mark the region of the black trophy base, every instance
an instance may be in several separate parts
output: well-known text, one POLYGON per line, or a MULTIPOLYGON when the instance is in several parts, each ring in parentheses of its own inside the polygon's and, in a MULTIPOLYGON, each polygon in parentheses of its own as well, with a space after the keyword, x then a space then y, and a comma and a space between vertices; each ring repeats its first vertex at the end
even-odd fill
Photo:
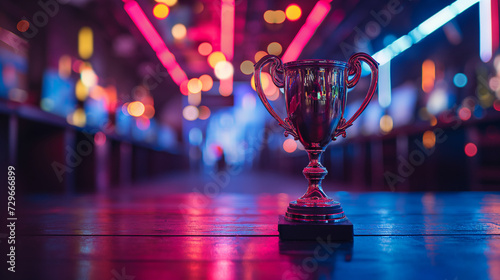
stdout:
POLYGON ((333 241, 353 241, 353 224, 346 218, 343 222, 327 223, 303 222, 297 222, 287 221, 283 215, 279 215, 279 219, 278 228, 280 240, 306 240, 315 241, 319 238, 326 239, 333 241))

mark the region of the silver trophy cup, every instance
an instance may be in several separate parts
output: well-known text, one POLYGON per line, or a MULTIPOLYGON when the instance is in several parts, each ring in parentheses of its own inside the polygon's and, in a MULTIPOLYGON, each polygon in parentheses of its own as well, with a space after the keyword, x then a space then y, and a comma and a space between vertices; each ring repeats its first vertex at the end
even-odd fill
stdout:
POLYGON ((287 221, 299 222, 332 223, 342 222, 347 219, 340 204, 327 196, 323 190, 321 183, 327 173, 326 168, 321 165, 321 157, 327 145, 341 135, 346 137, 346 131, 364 110, 369 103, 377 87, 378 75, 378 63, 370 56, 364 53, 356 53, 346 62, 330 60, 303 60, 290 62, 283 64, 278 56, 268 55, 262 58, 255 66, 255 84, 258 94, 264 105, 269 112, 285 130, 285 136, 291 135, 302 143, 309 156, 310 163, 304 168, 303 173, 309 182, 308 188, 304 195, 289 204, 285 217, 287 221), (361 61, 367 62, 371 69, 371 83, 367 94, 361 106, 347 122, 344 117, 344 113, 346 105, 347 89, 356 86, 361 74, 361 61), (283 120, 278 116, 271 106, 264 93, 260 79, 262 70, 266 64, 270 64, 269 72, 275 85, 284 89, 286 103, 287 117, 283 120))

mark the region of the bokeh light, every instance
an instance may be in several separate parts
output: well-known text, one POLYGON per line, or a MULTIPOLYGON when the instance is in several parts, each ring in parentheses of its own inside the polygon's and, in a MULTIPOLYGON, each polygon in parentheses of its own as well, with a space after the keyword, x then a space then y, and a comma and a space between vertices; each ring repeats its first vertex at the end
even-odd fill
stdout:
POLYGON ((29 28, 30 26, 28 21, 26 20, 20 20, 17 24, 17 30, 21 32, 26 32, 29 28))
POLYGON ((297 148, 297 143, 292 139, 286 139, 283 143, 283 149, 288 153, 290 153, 294 152, 297 148))
POLYGON ((206 56, 207 56, 212 52, 213 48, 211 44, 207 42, 202 42, 198 47, 198 51, 201 55, 206 56))
POLYGON ((500 111, 500 100, 496 99, 498 100, 495 100, 493 104, 493 108, 497 111, 500 111))
POLYGON ((435 146, 436 141, 436 137, 433 131, 427 131, 425 132, 424 133, 422 139, 424 147, 425 147, 428 149, 429 149, 435 146))
POLYGON ((76 73, 80 73, 83 67, 84 63, 82 60, 77 59, 73 61, 72 66, 72 70, 76 73))
POLYGON ((89 94, 89 89, 83 84, 81 80, 78 80, 75 85, 75 95, 79 101, 84 101, 87 97, 89 94))
POLYGON ((274 23, 274 11, 270 10, 267 10, 263 15, 264 20, 268 23, 274 23))
POLYGON ((197 93, 201 92, 203 84, 202 83, 200 79, 196 78, 191 78, 193 79, 190 79, 187 85, 187 87, 190 93, 197 93))
POLYGON ((273 42, 269 44, 267 48, 268 53, 274 55, 280 55, 282 51, 282 45, 276 42, 273 42))
POLYGON ((206 92, 207 91, 211 90, 213 86, 213 80, 211 76, 206 74, 202 75, 199 79, 202 83, 202 88, 201 90, 206 92))
POLYGON ((210 109, 206 106, 200 106, 199 109, 199 119, 204 120, 208 119, 210 117, 211 113, 210 109))
POLYGON ((79 30, 78 35, 78 52, 79 56, 83 59, 88 59, 92 56, 93 52, 93 32, 91 28, 89 27, 83 27, 79 30))
POLYGON ((254 59, 256 63, 262 58, 267 55, 268 55, 268 53, 264 51, 259 51, 255 54, 254 59))
POLYGON ((435 65, 433 61, 429 59, 423 62, 422 67, 422 90, 427 93, 431 92, 434 87, 435 77, 435 65))
POLYGON ((390 132, 393 128, 393 121, 392 117, 388 115, 385 115, 381 117, 380 122, 380 128, 382 131, 382 132, 386 133, 390 132))
POLYGON ((284 11, 280 10, 276 10, 274 13, 274 23, 276 24, 280 24, 284 22, 286 18, 286 15, 284 11))
POLYGON ((472 113, 470 109, 466 107, 461 107, 458 113, 460 119, 464 121, 470 120, 472 113))
POLYGON ((222 61, 226 61, 226 57, 225 56, 222 52, 218 51, 217 51, 210 54, 207 59, 209 64, 212 68, 215 68, 216 64, 222 61))
POLYGON ((201 130, 199 128, 195 127, 193 128, 191 128, 188 135, 189 143, 193 145, 199 145, 202 143, 203 139, 203 134, 201 130))
POLYGON ((130 115, 128 112, 128 108, 129 102, 127 102, 123 104, 121 108, 123 114, 127 116, 131 116, 130 115))
POLYGON ((464 150, 466 155, 469 157, 472 157, 476 155, 478 150, 476 145, 473 143, 467 143, 465 146, 464 150))
POLYGON ((80 127, 84 127, 86 123, 86 116, 85 111, 81 108, 77 108, 73 113, 71 117, 71 121, 70 124, 80 127))
POLYGON ((277 11, 271 10, 267 10, 264 14, 263 16, 265 21, 270 24, 280 24, 284 22, 286 18, 286 15, 284 11, 280 10, 275 10, 277 11))
POLYGON ((169 7, 166 5, 162 3, 159 3, 155 5, 153 9, 153 14, 156 18, 161 19, 165 19, 169 14, 169 7))
POLYGON ((187 29, 186 28, 183 24, 179 23, 177 24, 175 24, 172 28, 172 35, 175 39, 180 40, 185 38, 187 33, 187 29))
POLYGON ((468 81, 468 80, 466 75, 462 73, 458 73, 454 76, 453 81, 455 85, 456 86, 460 88, 465 87, 468 81))
POLYGON ((64 55, 60 57, 58 65, 58 72, 60 77, 64 79, 69 77, 71 75, 72 67, 71 57, 67 55, 64 55))
POLYGON ((89 88, 94 86, 97 84, 98 78, 93 69, 89 67, 85 67, 81 72, 81 80, 84 85, 89 88))
POLYGON ((246 60, 241 63, 240 68, 241 72, 246 75, 251 75, 254 71, 254 64, 250 60, 246 60))
POLYGON ((500 89, 500 78, 495 76, 495 77, 490 78, 489 82, 488 83, 491 90, 495 91, 499 91, 500 89))
POLYGON ((204 6, 204 5, 201 1, 197 1, 194 6, 193 11, 195 14, 199 14, 203 12, 205 7, 204 6))
POLYGON ((295 4, 292 4, 288 6, 285 11, 286 15, 286 16, 290 21, 294 21, 298 20, 301 16, 302 12, 300 7, 299 6, 295 4))
POLYGON ((230 62, 226 61, 222 61, 217 63, 214 69, 215 75, 218 79, 222 79, 221 80, 230 78, 233 74, 234 72, 234 68, 232 64, 230 62))
POLYGON ((179 86, 181 93, 182 94, 187 96, 189 93, 189 91, 187 85, 189 81, 187 80, 183 80, 185 81, 181 82, 180 86, 179 86))
POLYGON ((106 136, 103 132, 99 131, 94 136, 94 143, 99 146, 101 146, 105 144, 106 142, 106 136))
POLYGON ((145 107, 143 103, 139 101, 132 101, 134 102, 130 102, 127 107, 127 111, 131 116, 138 117, 144 114, 145 110, 145 107))
POLYGON ((189 105, 184 108, 182 113, 184 118, 189 121, 193 121, 197 119, 199 115, 199 111, 197 107, 190 105, 189 105))

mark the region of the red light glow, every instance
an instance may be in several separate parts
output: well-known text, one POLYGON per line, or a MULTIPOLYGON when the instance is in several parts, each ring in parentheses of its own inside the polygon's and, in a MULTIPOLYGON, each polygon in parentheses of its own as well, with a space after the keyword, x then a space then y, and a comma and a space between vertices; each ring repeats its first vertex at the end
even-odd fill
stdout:
POLYGON ((17 25, 17 29, 21 32, 26 32, 29 28, 29 22, 25 20, 20 20, 17 25))
POLYGON ((491 0, 492 22, 492 44, 493 50, 497 50, 499 46, 499 19, 498 4, 498 0, 491 0))
POLYGON ((199 109, 199 119, 204 120, 208 119, 209 118, 211 113, 210 109, 206 106, 200 106, 199 109))
POLYGON ((295 151, 297 148, 297 143, 292 139, 286 139, 283 144, 283 148, 287 153, 291 153, 295 151))
POLYGON ((496 111, 500 111, 500 100, 496 100, 493 102, 493 106, 496 111))
POLYGON ((188 86, 187 86, 189 81, 188 80, 184 80, 180 85, 180 90, 182 94, 188 96, 186 95, 190 95, 189 94, 188 86))
POLYGON ((213 48, 211 44, 207 42, 203 42, 205 43, 201 43, 198 47, 198 51, 201 55, 206 56, 207 56, 212 52, 213 48))
POLYGON ((477 146, 473 143, 469 143, 467 144, 466 144, 464 149, 465 153, 468 157, 472 157, 476 155, 478 150, 477 151, 477 146))

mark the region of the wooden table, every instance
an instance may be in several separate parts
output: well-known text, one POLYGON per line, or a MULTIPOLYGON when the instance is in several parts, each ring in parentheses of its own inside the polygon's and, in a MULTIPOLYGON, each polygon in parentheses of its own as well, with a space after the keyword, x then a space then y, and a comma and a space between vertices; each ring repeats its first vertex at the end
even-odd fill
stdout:
MULTIPOLYGON (((217 179, 184 174, 151 183, 125 187, 100 194, 72 196, 34 195, 19 197, 18 209, 23 209, 16 226, 16 273, 7 273, 5 261, 2 261, 2 279, 137 279, 415 279, 500 279, 500 193, 463 192, 459 193, 394 193, 388 192, 366 193, 338 191, 329 193, 343 204, 346 213, 354 225, 354 243, 334 243, 327 240, 315 242, 279 242, 276 218, 285 211, 289 201, 294 199, 304 190, 305 180, 298 178, 289 179, 263 174, 224 176, 217 179)), ((1 238, 2 260, 6 257, 6 238, 1 238)))

